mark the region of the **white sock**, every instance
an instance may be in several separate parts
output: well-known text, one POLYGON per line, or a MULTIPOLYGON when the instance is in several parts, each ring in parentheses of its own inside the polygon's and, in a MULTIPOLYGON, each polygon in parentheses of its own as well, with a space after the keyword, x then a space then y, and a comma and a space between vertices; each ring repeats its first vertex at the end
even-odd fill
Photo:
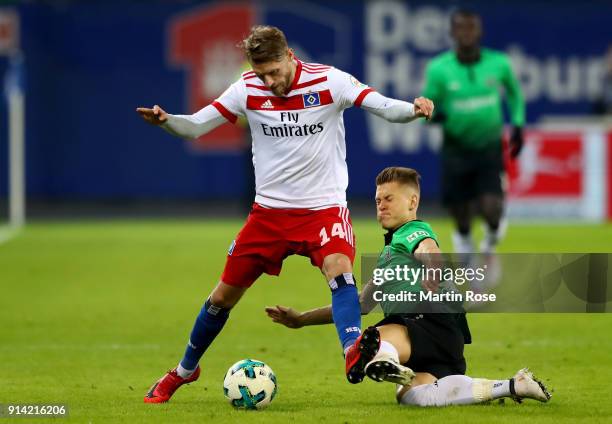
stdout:
MULTIPOLYGON (((497 399, 499 398, 511 396, 510 385, 510 379, 500 380, 493 381, 493 384, 491 392, 492 394, 492 399, 497 399)), ((487 381, 492 381, 490 380, 484 380, 487 381)))
POLYGON ((472 404, 484 402, 493 399, 510 396, 510 380, 492 380, 473 378, 462 375, 451 375, 438 380, 435 383, 417 386, 405 392, 400 400, 401 404, 421 406, 439 406, 472 404))
POLYGON ((474 248, 474 244, 470 233, 463 235, 456 230, 452 235, 452 242, 455 253, 462 254, 473 253, 475 249, 474 248))
POLYGON ((196 369, 190 370, 185 369, 179 362, 179 364, 177 367, 177 375, 182 378, 187 378, 191 376, 195 370, 196 369))
POLYGON ((383 353, 387 353, 389 355, 399 363, 399 355, 397 350, 394 345, 389 342, 385 341, 381 341, 380 343, 380 347, 379 352, 383 353))

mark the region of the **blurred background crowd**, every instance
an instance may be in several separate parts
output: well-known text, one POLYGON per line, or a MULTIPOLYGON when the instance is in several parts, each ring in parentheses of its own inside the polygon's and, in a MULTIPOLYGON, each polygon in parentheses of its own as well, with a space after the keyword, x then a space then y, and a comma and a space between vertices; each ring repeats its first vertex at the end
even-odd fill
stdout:
MULTIPOLYGON (((244 2, 156 1, 32 1, 4 2, 0 5, 0 77, 4 79, 5 99, 0 105, 0 199, 3 218, 9 210, 9 167, 23 161, 27 215, 33 217, 185 214, 194 215, 244 216, 253 197, 250 140, 247 127, 226 125, 194 142, 183 142, 142 122, 134 111, 136 106, 159 104, 172 113, 192 113, 213 101, 244 69, 244 58, 235 46, 256 22, 275 25, 283 30, 301 60, 336 65, 386 95, 411 101, 423 88, 425 68, 432 57, 452 47, 448 16, 463 3, 434 1, 352 1, 334 2, 302 0, 244 2), (23 94, 24 160, 9 155, 10 97, 16 93, 23 94)), ((496 2, 474 0, 467 5, 483 17, 483 45, 508 53, 526 103, 525 147, 517 160, 507 162, 507 215, 524 218, 552 218, 603 221, 612 219, 612 24, 612 4, 601 1, 567 2, 530 1, 496 2)), ((371 212, 375 175, 387 165, 416 167, 423 176, 422 195, 425 209, 439 210, 442 132, 437 124, 397 125, 353 109, 345 113, 349 174, 349 205, 355 214, 371 212)))

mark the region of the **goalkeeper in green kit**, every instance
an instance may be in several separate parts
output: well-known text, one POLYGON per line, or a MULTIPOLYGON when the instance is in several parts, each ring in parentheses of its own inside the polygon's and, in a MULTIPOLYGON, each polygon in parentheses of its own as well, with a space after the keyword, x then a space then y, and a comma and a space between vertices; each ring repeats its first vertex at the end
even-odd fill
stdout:
POLYGON ((519 85, 513 73, 508 56, 504 53, 480 47, 482 31, 480 16, 468 10, 458 10, 451 15, 451 34, 455 44, 455 50, 442 53, 430 62, 426 71, 426 81, 423 96, 432 99, 437 108, 433 120, 442 123, 444 135, 441 163, 442 169, 442 200, 455 221, 456 231, 453 235, 454 250, 458 253, 468 253, 476 251, 471 235, 471 221, 475 210, 479 212, 485 221, 485 236, 480 245, 480 252, 492 253, 505 232, 505 225, 503 221, 504 197, 503 181, 504 175, 502 148, 503 116, 501 90, 505 91, 513 127, 509 143, 511 157, 515 158, 520 152, 523 142, 522 127, 525 121, 525 105, 519 85))

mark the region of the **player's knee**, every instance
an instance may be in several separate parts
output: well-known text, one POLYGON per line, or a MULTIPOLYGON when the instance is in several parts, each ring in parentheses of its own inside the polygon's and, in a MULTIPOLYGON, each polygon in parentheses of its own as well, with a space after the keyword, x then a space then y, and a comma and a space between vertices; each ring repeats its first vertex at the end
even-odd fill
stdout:
POLYGON ((237 303, 222 295, 211 295, 210 297, 210 301, 214 306, 225 309, 230 309, 237 303))
POLYGON ((396 393, 396 400, 401 405, 407 405, 424 407, 429 406, 435 406, 437 405, 431 394, 431 385, 421 385, 416 387, 408 386, 400 386, 396 393))
POLYGON ((329 255, 324 258, 321 270, 325 276, 328 281, 340 275, 347 273, 352 273, 352 264, 350 258, 343 254, 337 253, 329 255))
POLYGON ((222 282, 220 282, 213 291, 210 296, 210 301, 214 306, 225 309, 230 309, 237 304, 239 300, 246 290, 246 288, 242 287, 234 287, 222 282))
POLYGON ((503 209, 503 197, 500 195, 489 194, 491 195, 484 195, 481 199, 481 205, 482 213, 487 216, 492 217, 496 217, 501 216, 503 209))

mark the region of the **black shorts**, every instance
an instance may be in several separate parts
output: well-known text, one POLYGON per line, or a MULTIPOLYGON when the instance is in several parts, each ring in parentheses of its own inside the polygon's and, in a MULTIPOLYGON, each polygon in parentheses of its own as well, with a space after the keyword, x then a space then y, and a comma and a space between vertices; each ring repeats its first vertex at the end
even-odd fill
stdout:
POLYGON ((481 150, 451 149, 443 151, 441 164, 442 168, 442 201, 446 207, 471 201, 484 194, 496 194, 503 195, 503 181, 505 172, 501 147, 502 146, 481 150))
POLYGON ((415 372, 427 372, 439 379, 451 375, 464 375, 466 371, 466 362, 463 355, 464 347, 464 335, 458 327, 449 324, 444 319, 437 319, 428 314, 415 316, 404 314, 393 314, 376 324, 377 327, 388 324, 399 324, 407 327, 411 346, 411 355, 408 361, 404 365, 410 368, 415 372))

